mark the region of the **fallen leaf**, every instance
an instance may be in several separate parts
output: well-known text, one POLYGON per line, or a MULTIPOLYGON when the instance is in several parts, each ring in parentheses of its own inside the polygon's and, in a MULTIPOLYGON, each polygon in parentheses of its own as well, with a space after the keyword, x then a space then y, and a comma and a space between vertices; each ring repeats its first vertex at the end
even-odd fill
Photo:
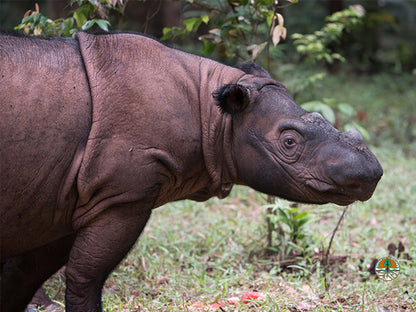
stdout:
POLYGON ((227 300, 227 304, 232 305, 238 305, 240 301, 241 300, 237 297, 232 297, 228 299, 227 300))
POLYGON ((248 304, 250 302, 254 300, 261 300, 265 297, 264 296, 262 293, 254 291, 247 291, 243 296, 241 300, 244 304, 248 304))
POLYGON ((194 303, 189 307, 191 311, 203 311, 205 307, 205 306, 202 301, 198 301, 194 303))
POLYGON ((216 303, 209 305, 210 310, 215 311, 220 310, 223 306, 222 304, 217 302, 218 303, 216 303))

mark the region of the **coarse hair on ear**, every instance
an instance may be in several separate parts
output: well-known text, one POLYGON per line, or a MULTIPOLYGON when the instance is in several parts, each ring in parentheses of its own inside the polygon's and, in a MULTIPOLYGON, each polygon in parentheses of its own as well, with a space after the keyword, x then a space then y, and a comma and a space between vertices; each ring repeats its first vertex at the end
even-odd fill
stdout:
POLYGON ((237 84, 227 84, 220 87, 212 93, 213 97, 217 102, 217 104, 223 111, 232 115, 235 115, 244 111, 247 107, 250 101, 250 91, 247 87, 237 84))
POLYGON ((270 74, 262 67, 259 65, 251 61, 251 62, 240 63, 238 67, 244 72, 247 74, 255 75, 255 76, 267 78, 271 78, 270 74))

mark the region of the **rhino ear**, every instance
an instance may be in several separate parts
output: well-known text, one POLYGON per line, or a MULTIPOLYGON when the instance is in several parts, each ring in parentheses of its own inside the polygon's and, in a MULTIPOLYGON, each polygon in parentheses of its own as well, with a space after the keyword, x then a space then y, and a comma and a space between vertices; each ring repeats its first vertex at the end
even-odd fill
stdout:
POLYGON ((217 104, 223 111, 232 115, 238 114, 246 109, 249 103, 250 99, 250 91, 248 88, 238 84, 229 84, 222 86, 213 92, 212 94, 215 100, 217 100, 217 104))

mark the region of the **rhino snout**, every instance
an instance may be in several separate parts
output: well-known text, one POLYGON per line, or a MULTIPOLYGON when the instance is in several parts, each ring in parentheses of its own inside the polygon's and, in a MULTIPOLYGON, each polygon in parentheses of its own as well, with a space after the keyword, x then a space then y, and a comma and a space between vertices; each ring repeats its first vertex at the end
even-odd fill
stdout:
MULTIPOLYGON (((383 169, 375 156, 364 146, 364 150, 357 150, 353 152, 346 153, 335 162, 328 162, 325 170, 328 177, 335 184, 336 192, 349 196, 355 200, 366 201, 371 197, 377 185, 383 174, 383 169)), ((357 130, 351 133, 347 133, 352 139, 357 141, 363 140, 357 130)))

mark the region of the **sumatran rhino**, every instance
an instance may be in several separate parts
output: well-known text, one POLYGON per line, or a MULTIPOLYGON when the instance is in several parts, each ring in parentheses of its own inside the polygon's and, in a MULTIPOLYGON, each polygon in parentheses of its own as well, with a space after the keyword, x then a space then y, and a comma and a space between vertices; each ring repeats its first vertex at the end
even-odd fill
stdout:
POLYGON ((293 101, 282 84, 274 80, 260 67, 251 63, 239 69, 226 66, 211 60, 173 49, 145 36, 124 33, 95 35, 79 33, 72 39, 46 39, 0 35, 0 169, 1 305, 2 312, 23 310, 41 284, 62 266, 66 264, 66 311, 101 311, 101 289, 108 275, 127 253, 142 231, 153 209, 171 201, 186 199, 203 201, 213 196, 223 198, 228 195, 233 184, 247 185, 261 192, 300 202, 319 204, 330 202, 342 205, 369 199, 382 175, 382 168, 357 131, 340 132, 319 114, 306 112, 293 101))

